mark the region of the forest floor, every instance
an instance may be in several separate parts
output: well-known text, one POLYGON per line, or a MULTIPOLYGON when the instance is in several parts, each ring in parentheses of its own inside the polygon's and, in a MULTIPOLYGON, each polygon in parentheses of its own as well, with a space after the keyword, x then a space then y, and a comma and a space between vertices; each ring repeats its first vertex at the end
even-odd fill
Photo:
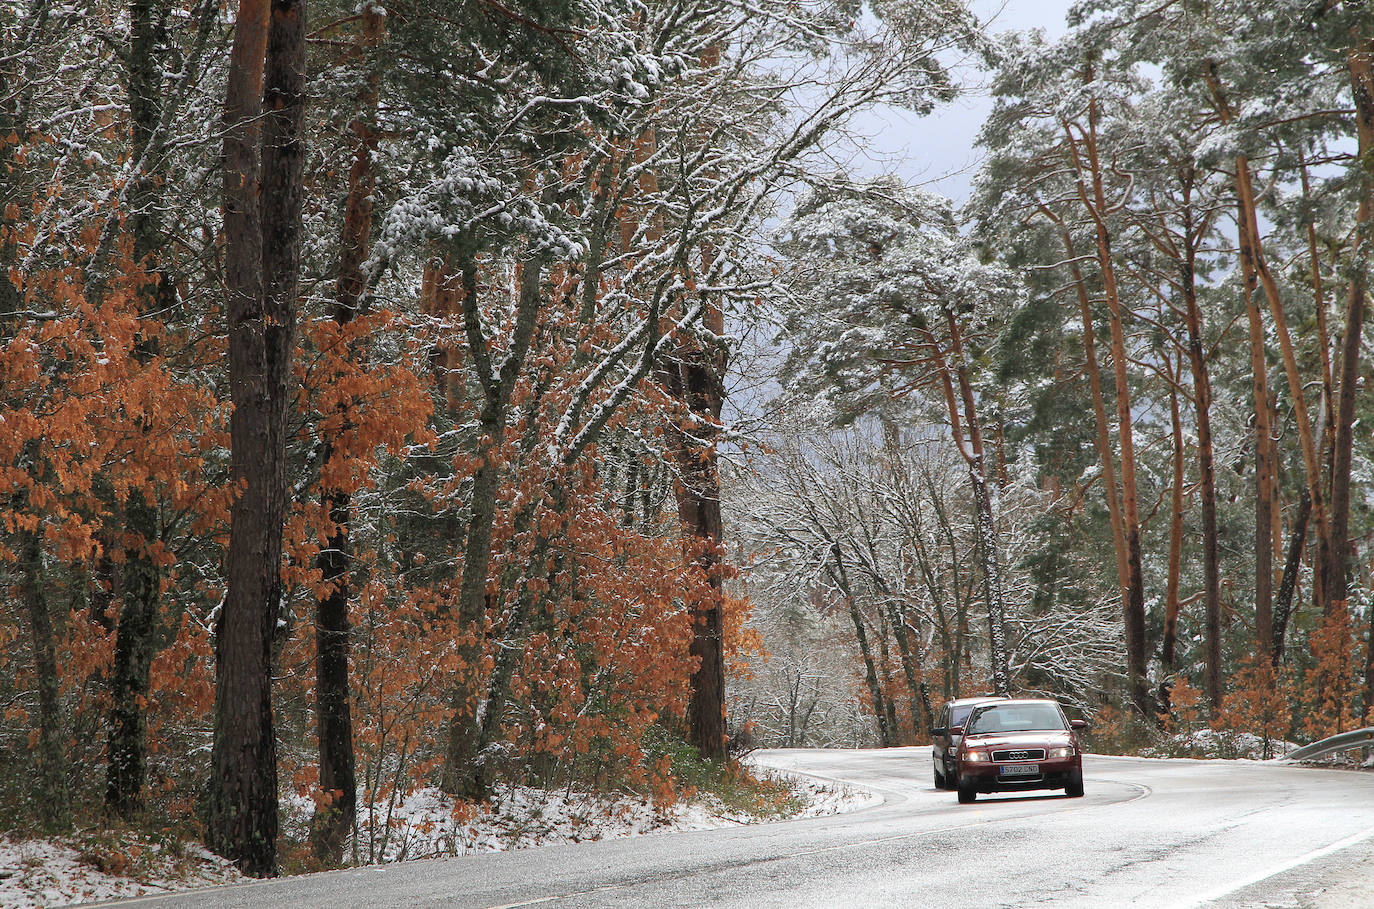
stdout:
MULTIPOLYGON (((834 814, 866 807, 882 800, 877 794, 790 775, 784 778, 756 771, 764 798, 748 803, 737 790, 721 794, 702 792, 666 807, 640 796, 599 794, 567 790, 549 791, 516 786, 498 788, 484 809, 454 813, 452 801, 436 790, 424 789, 374 812, 360 812, 356 863, 362 865, 679 831, 721 828, 757 822, 834 814)), ((15 840, 0 836, 0 909, 32 909, 207 887, 243 880, 233 866, 196 844, 122 831, 92 830, 64 837, 15 840)), ((302 843, 308 827, 309 802, 302 799, 283 802, 283 831, 288 842, 302 843)), ((298 863, 287 849, 282 862, 287 871, 298 863)))

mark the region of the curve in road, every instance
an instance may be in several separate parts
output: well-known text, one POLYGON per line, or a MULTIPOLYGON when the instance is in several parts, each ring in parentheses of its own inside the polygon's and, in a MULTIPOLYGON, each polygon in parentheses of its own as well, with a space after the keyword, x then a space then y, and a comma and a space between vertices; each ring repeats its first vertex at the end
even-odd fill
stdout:
POLYGON ((123 902, 161 909, 261 906, 337 909, 344 907, 579 907, 642 906, 797 907, 934 905, 946 909, 1041 907, 1200 909, 1289 906, 1374 907, 1374 884, 1349 877, 1374 855, 1374 775, 1255 763, 1086 757, 1086 796, 1075 800, 1053 793, 982 796, 972 805, 958 805, 953 793, 933 790, 929 748, 901 748, 876 751, 802 750, 760 752, 755 758, 764 765, 876 790, 884 797, 881 806, 839 816, 355 869, 123 902), (1349 901, 1323 904, 1321 894, 1334 879, 1349 901))

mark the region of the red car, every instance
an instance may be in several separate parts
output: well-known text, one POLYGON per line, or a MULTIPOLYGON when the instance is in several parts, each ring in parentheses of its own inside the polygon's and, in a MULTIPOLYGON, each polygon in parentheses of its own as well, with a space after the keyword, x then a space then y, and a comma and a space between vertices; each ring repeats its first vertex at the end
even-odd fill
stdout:
POLYGON ((936 789, 955 790, 957 777, 954 767, 954 759, 960 743, 960 736, 951 730, 962 728, 974 706, 996 700, 1006 700, 1005 696, 995 695, 984 695, 949 701, 941 711, 932 732, 932 757, 934 765, 934 784, 936 789))
POLYGON ((1084 720, 1068 720, 1058 702, 1048 699, 1014 699, 991 702, 974 707, 963 726, 951 728, 950 733, 963 736, 954 758, 959 803, 973 803, 978 793, 1043 789, 1063 789, 1069 797, 1083 796, 1081 746, 1075 731, 1087 727, 1084 720))

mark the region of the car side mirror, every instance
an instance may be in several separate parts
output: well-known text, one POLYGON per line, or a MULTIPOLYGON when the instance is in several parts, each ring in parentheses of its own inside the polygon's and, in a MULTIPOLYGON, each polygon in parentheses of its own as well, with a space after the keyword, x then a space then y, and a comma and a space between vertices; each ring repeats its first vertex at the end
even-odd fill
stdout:
POLYGON ((1087 721, 1082 719, 1071 719, 1070 724, 1071 728, 1076 730, 1081 729, 1086 729, 1089 725, 1087 721))
POLYGON ((935 727, 931 729, 932 736, 942 736, 946 735, 948 731, 946 727, 935 727))
POLYGON ((964 726, 960 725, 956 725, 948 729, 948 734, 953 735, 964 735, 964 726))

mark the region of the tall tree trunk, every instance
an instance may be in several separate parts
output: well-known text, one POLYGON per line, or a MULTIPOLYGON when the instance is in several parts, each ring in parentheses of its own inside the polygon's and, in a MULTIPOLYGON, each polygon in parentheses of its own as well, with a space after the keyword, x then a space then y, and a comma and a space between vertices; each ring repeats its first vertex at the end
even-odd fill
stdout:
POLYGON ((42 535, 40 529, 22 532, 20 542, 22 593, 29 621, 39 704, 38 720, 37 775, 35 792, 40 821, 46 831, 55 832, 70 825, 69 807, 63 758, 59 676, 57 671, 55 638, 42 569, 42 535))
POLYGON ((1146 639, 1141 538, 1134 451, 1133 428, 1123 310, 1117 284, 1110 232, 1106 219, 1108 211, 1097 139, 1098 108, 1096 98, 1089 101, 1087 129, 1076 140, 1066 124, 1065 130, 1079 175, 1078 195, 1094 224, 1096 237, 1096 255, 1107 305, 1116 401, 1121 472, 1122 518, 1127 560, 1127 583, 1122 604, 1128 675, 1132 703, 1141 717, 1152 717, 1153 711, 1146 676, 1146 639), (1082 181, 1083 165, 1079 157, 1078 144, 1081 140, 1085 154, 1089 186, 1082 181))
POLYGON ((908 689, 912 730, 915 740, 919 741, 930 728, 930 710, 920 669, 919 641, 913 646, 904 615, 895 603, 889 603, 888 616, 898 648, 905 682, 908 689))
POLYGON ((1005 631, 1006 603, 1002 581, 997 527, 988 486, 983 438, 958 321, 952 310, 946 309, 945 315, 951 343, 950 358, 944 358, 930 336, 932 349, 938 357, 942 382, 957 444, 968 465, 973 492, 977 533, 977 542, 989 627, 989 660, 994 692, 1005 696, 1010 694, 1010 677, 1005 631), (959 417, 961 406, 968 437, 968 451, 964 447, 959 417), (957 403, 951 384, 951 373, 958 386, 959 398, 957 403))
POLYGON ((1294 516, 1287 555, 1279 589, 1274 601, 1271 636, 1269 651, 1272 666, 1277 669, 1281 663, 1285 647, 1287 625, 1292 612, 1292 606, 1298 577, 1301 570, 1301 562, 1307 528, 1311 512, 1309 497, 1305 488, 1301 493, 1297 511, 1294 516))
MULTIPOLYGON (((22 292, 11 279, 11 273, 18 260, 19 250, 14 239, 19 219, 12 217, 19 199, 17 186, 14 181, 5 181, 0 187, 0 339, 8 339, 13 322, 22 302, 22 292)), ((19 100, 12 88, 12 82, 23 82, 21 74, 7 72, 5 66, 0 66, 0 135, 25 135, 25 127, 19 116, 19 100)), ((5 142, 0 147, 0 168, 9 173, 19 148, 15 143, 5 142)))
POLYGON ((865 681, 868 688, 874 714, 878 724, 881 747, 890 747, 897 744, 895 732, 888 724, 886 701, 883 693, 868 637, 865 623, 855 597, 846 592, 845 597, 847 608, 853 624, 865 672, 865 681))
MULTIPOLYGON (((474 753, 482 757, 504 732, 505 713, 512 694, 512 681, 517 667, 524 656, 530 635, 538 631, 554 633, 544 606, 577 587, 575 568, 570 575, 564 573, 565 555, 552 544, 566 534, 566 489, 561 485, 553 485, 546 506, 537 496, 530 499, 513 515, 511 536, 513 540, 523 539, 538 525, 538 534, 525 562, 534 576, 543 578, 543 584, 520 583, 514 560, 508 563, 500 582, 502 590, 515 590, 514 602, 507 612, 484 694, 474 753), (544 513, 557 517, 553 525, 547 525, 540 519, 544 513)), ((536 385, 533 393, 523 406, 526 430, 516 460, 522 462, 535 451, 542 440, 538 415, 547 387, 546 375, 536 385)), ((495 765, 480 758, 468 770, 467 788, 474 793, 486 793, 495 779, 495 765)))
POLYGON ((878 620, 876 631, 879 644, 879 658, 881 669, 880 685, 884 693, 886 722, 896 745, 903 743, 896 711, 896 704, 890 693, 892 689, 892 664, 889 643, 889 633, 887 612, 880 607, 875 610, 878 620))
MULTIPOLYGON (((1266 261, 1260 236, 1252 178, 1246 156, 1241 155, 1236 158, 1238 197, 1241 217, 1246 221, 1240 233, 1242 264, 1247 272, 1247 284, 1257 277, 1266 295, 1280 347, 1306 472, 1306 487, 1311 503, 1312 520, 1316 528, 1317 550, 1319 554, 1330 551, 1330 533, 1323 496, 1321 459, 1306 404, 1304 388, 1279 289, 1266 261)), ((1257 600, 1257 628, 1272 629, 1272 602, 1257 600)), ((1324 583, 1315 587, 1319 602, 1328 603, 1330 598, 1324 583)), ((1268 648, 1272 636, 1261 633, 1261 647, 1268 648)), ((1278 534, 1272 534, 1274 544, 1278 544, 1278 534)))
POLYGON ((311 829, 312 852, 321 866, 339 865, 356 819, 356 770, 354 757, 349 672, 351 625, 349 620, 351 551, 349 536, 351 517, 349 493, 341 491, 326 494, 326 504, 334 529, 315 563, 329 592, 317 604, 316 627, 316 692, 315 715, 319 760, 319 789, 327 800, 317 808, 311 829))
MULTIPOLYGON (((1257 283, 1248 225, 1242 213, 1240 228, 1245 307, 1247 314, 1251 358, 1256 486, 1255 527, 1255 612, 1257 625, 1264 623, 1272 628, 1273 548, 1272 513, 1275 497, 1275 451, 1267 377, 1266 351, 1262 316, 1254 299, 1257 283)), ((1219 709, 1221 700, 1221 685, 1218 679, 1214 689, 1209 689, 1208 694, 1212 709, 1219 709)))
MULTIPOLYGON (((1168 564, 1167 568, 1164 623, 1161 644, 1161 659, 1164 675, 1171 675, 1175 669, 1177 630, 1180 607, 1179 593, 1182 555, 1184 496, 1184 445, 1177 385, 1170 383, 1170 412, 1172 436, 1172 467, 1173 481, 1171 486, 1168 564)), ((1161 707, 1167 712, 1169 708, 1168 687, 1166 683, 1161 685, 1161 707)))
POLYGON ((121 573, 121 604, 116 635, 114 662, 110 677, 111 695, 105 801, 108 809, 126 820, 133 819, 143 807, 147 759, 146 707, 151 680, 151 667, 160 634, 161 573, 152 556, 151 548, 158 539, 157 510, 147 502, 141 489, 133 489, 126 507, 126 524, 135 545, 125 548, 126 558, 121 573))
MULTIPOLYGON (((1363 322, 1368 302, 1368 283, 1371 264, 1374 259, 1374 38, 1356 31, 1353 35, 1348 64, 1356 110, 1360 193, 1357 214, 1357 231, 1347 303, 1345 335, 1343 340, 1342 371, 1332 470, 1331 534, 1325 570, 1329 595, 1344 606, 1347 595, 1348 531, 1356 385, 1358 377, 1363 322)), ((1366 650, 1364 717, 1367 721, 1374 717, 1374 618, 1371 614, 1370 646, 1366 650)))
POLYGON ((266 341, 263 336, 262 227, 258 204, 261 97, 270 13, 269 0, 240 0, 225 105, 223 204, 231 389, 235 407, 231 419, 231 478, 246 485, 234 503, 227 565, 228 590, 216 628, 216 708, 206 839, 211 848, 234 860, 246 872, 260 876, 274 873, 277 828, 275 738, 270 699, 270 647, 277 609, 278 575, 280 538, 266 525, 274 491, 268 471, 272 467, 266 341))
POLYGON ((271 698, 271 648, 281 600, 282 529, 286 505, 285 452, 300 250, 303 150, 305 0, 240 1, 225 107, 224 174, 225 275, 228 288, 229 359, 233 413, 231 419, 231 480, 242 490, 234 502, 227 565, 228 589, 216 632, 217 665, 216 716, 207 836, 210 846, 251 876, 275 875, 278 824, 276 748, 271 698))
POLYGON ((1188 342, 1187 350, 1192 380, 1198 450, 1204 577, 1204 613, 1205 627, 1204 690, 1217 697, 1221 688, 1221 614, 1218 525, 1213 443, 1210 414, 1212 395, 1203 340, 1203 320, 1196 293, 1196 241, 1199 232, 1189 223, 1187 245, 1181 278, 1188 342))
MULTIPOLYGON (((1257 206, 1248 156, 1242 154, 1235 157, 1238 235, 1251 332, 1252 366, 1258 354, 1262 356, 1263 328, 1252 299, 1258 284, 1264 291, 1278 336, 1303 456, 1315 535, 1316 563, 1324 564, 1331 545, 1330 528, 1324 502, 1321 461, 1306 404, 1303 385, 1278 286, 1267 263, 1258 226, 1257 206)), ((1272 553, 1257 554, 1257 559, 1267 564, 1266 578, 1260 579, 1260 567, 1257 563, 1256 619, 1272 628, 1272 553)), ((1206 61, 1203 72, 1221 122, 1230 124, 1234 115, 1214 61, 1206 61)), ((1277 454, 1270 432, 1266 452, 1257 452, 1257 474, 1263 458, 1268 458, 1270 497, 1256 507, 1266 509, 1271 522, 1277 522, 1278 516, 1273 510, 1277 491, 1275 477, 1277 454)), ((1330 601, 1322 571, 1314 573, 1313 599, 1325 605, 1330 601)), ((1278 535, 1271 529, 1264 531, 1265 543, 1272 547, 1278 545, 1278 535)), ((1271 424, 1267 409, 1262 418, 1257 414, 1256 432, 1257 440, 1261 422, 1271 424)), ((1261 487, 1267 482, 1261 475, 1257 480, 1261 487)), ((1270 641, 1265 639, 1260 646, 1268 648, 1270 641)), ((1257 384, 1256 407, 1260 404, 1257 384)))
MULTIPOLYGON (((1326 457, 1330 459, 1333 441, 1332 435, 1336 421, 1334 389, 1334 375, 1331 360, 1331 348, 1326 297, 1322 275, 1316 219, 1311 217, 1307 224, 1308 251, 1311 264, 1311 279, 1317 328, 1317 337, 1322 383, 1321 401, 1325 424, 1325 431, 1319 434, 1326 457)), ((1298 155, 1303 206, 1312 205, 1308 163, 1300 148, 1298 155)))
POLYGON ((1112 530, 1120 598, 1123 604, 1128 601, 1132 575, 1125 526, 1115 468, 1115 458, 1112 447, 1101 372, 1096 353, 1096 335, 1088 291, 1069 231, 1061 225, 1061 234, 1070 266, 1070 270, 1076 292, 1083 331, 1083 347, 1095 421, 1095 441, 1102 470, 1102 482, 1112 530))
MULTIPOLYGON (((915 524, 912 542, 915 561, 934 612, 934 632, 938 635, 941 649, 942 691, 947 698, 953 698, 957 671, 957 634, 952 632, 950 620, 945 607, 943 588, 936 577, 932 559, 929 555, 919 510, 912 510, 915 524)), ((928 685, 923 678, 920 683, 926 719, 930 719, 928 685)))
POLYGON ((723 639, 723 609, 724 589, 722 567, 723 526, 720 498, 721 491, 716 443, 724 397, 725 351, 717 345, 724 330, 723 312, 717 303, 708 303, 703 314, 703 327, 712 337, 706 342, 695 340, 681 342, 674 358, 659 374, 668 378, 668 391, 684 407, 684 425, 679 427, 674 448, 679 476, 675 486, 680 523, 699 549, 698 560, 708 582, 706 602, 696 604, 690 654, 698 660, 689 682, 688 740, 704 759, 723 760, 726 755, 725 694, 723 639))
MULTIPOLYGON (((316 607, 316 724, 319 758, 319 788, 329 801, 318 809, 311 828, 312 852, 319 863, 328 867, 339 864, 356 819, 356 776, 351 709, 349 670, 351 628, 349 613, 351 598, 351 496, 346 490, 324 490, 324 503, 334 530, 316 561, 327 591, 316 607)), ((366 79, 359 112, 349 127, 355 141, 340 243, 340 261, 332 317, 339 326, 350 324, 358 313, 366 282, 361 267, 369 248, 375 186, 374 155, 378 144, 375 124, 379 81, 374 67, 366 79)), ((363 29, 354 56, 363 66, 376 67, 371 55, 384 38, 385 12, 373 1, 363 5, 363 29)), ((325 441, 324 465, 337 456, 331 440, 325 441)), ((351 413, 343 414, 345 428, 353 424, 351 413)), ((341 405, 350 411, 357 403, 349 399, 341 405)), ((352 356, 362 358, 366 353, 357 349, 352 356)))
MULTIPOLYGON (((157 650, 162 576, 151 551, 159 536, 157 503, 148 501, 141 487, 131 489, 124 511, 127 537, 137 542, 124 548, 122 597, 116 636, 115 659, 110 678, 111 695, 105 803, 110 812, 131 820, 142 807, 147 758, 145 706, 150 685, 151 664, 157 650)), ((130 7, 130 44, 127 58, 129 103, 133 159, 145 160, 161 119, 161 68, 157 48, 161 7, 148 0, 132 0, 130 7)), ((150 313, 160 310, 162 277, 155 258, 162 242, 159 218, 161 175, 151 165, 139 168, 131 194, 129 224, 134 240, 134 260, 145 274, 140 293, 140 312, 150 313)), ((135 339, 135 357, 146 366, 156 352, 144 337, 135 339)))
POLYGON ((505 435, 510 400, 521 375, 540 310, 544 258, 538 254, 521 263, 515 316, 509 351, 498 369, 493 370, 479 310, 476 263, 464 262, 462 303, 468 352, 483 390, 483 403, 479 413, 482 440, 478 450, 479 463, 473 479, 471 512, 464 551, 463 573, 459 593, 459 627, 465 638, 460 650, 463 667, 452 691, 448 741, 440 784, 443 791, 468 799, 484 796, 483 776, 476 766, 481 756, 476 752, 482 726, 477 702, 482 682, 479 671, 484 649, 483 627, 487 605, 487 586, 491 560, 491 543, 500 482, 500 453, 505 435))

